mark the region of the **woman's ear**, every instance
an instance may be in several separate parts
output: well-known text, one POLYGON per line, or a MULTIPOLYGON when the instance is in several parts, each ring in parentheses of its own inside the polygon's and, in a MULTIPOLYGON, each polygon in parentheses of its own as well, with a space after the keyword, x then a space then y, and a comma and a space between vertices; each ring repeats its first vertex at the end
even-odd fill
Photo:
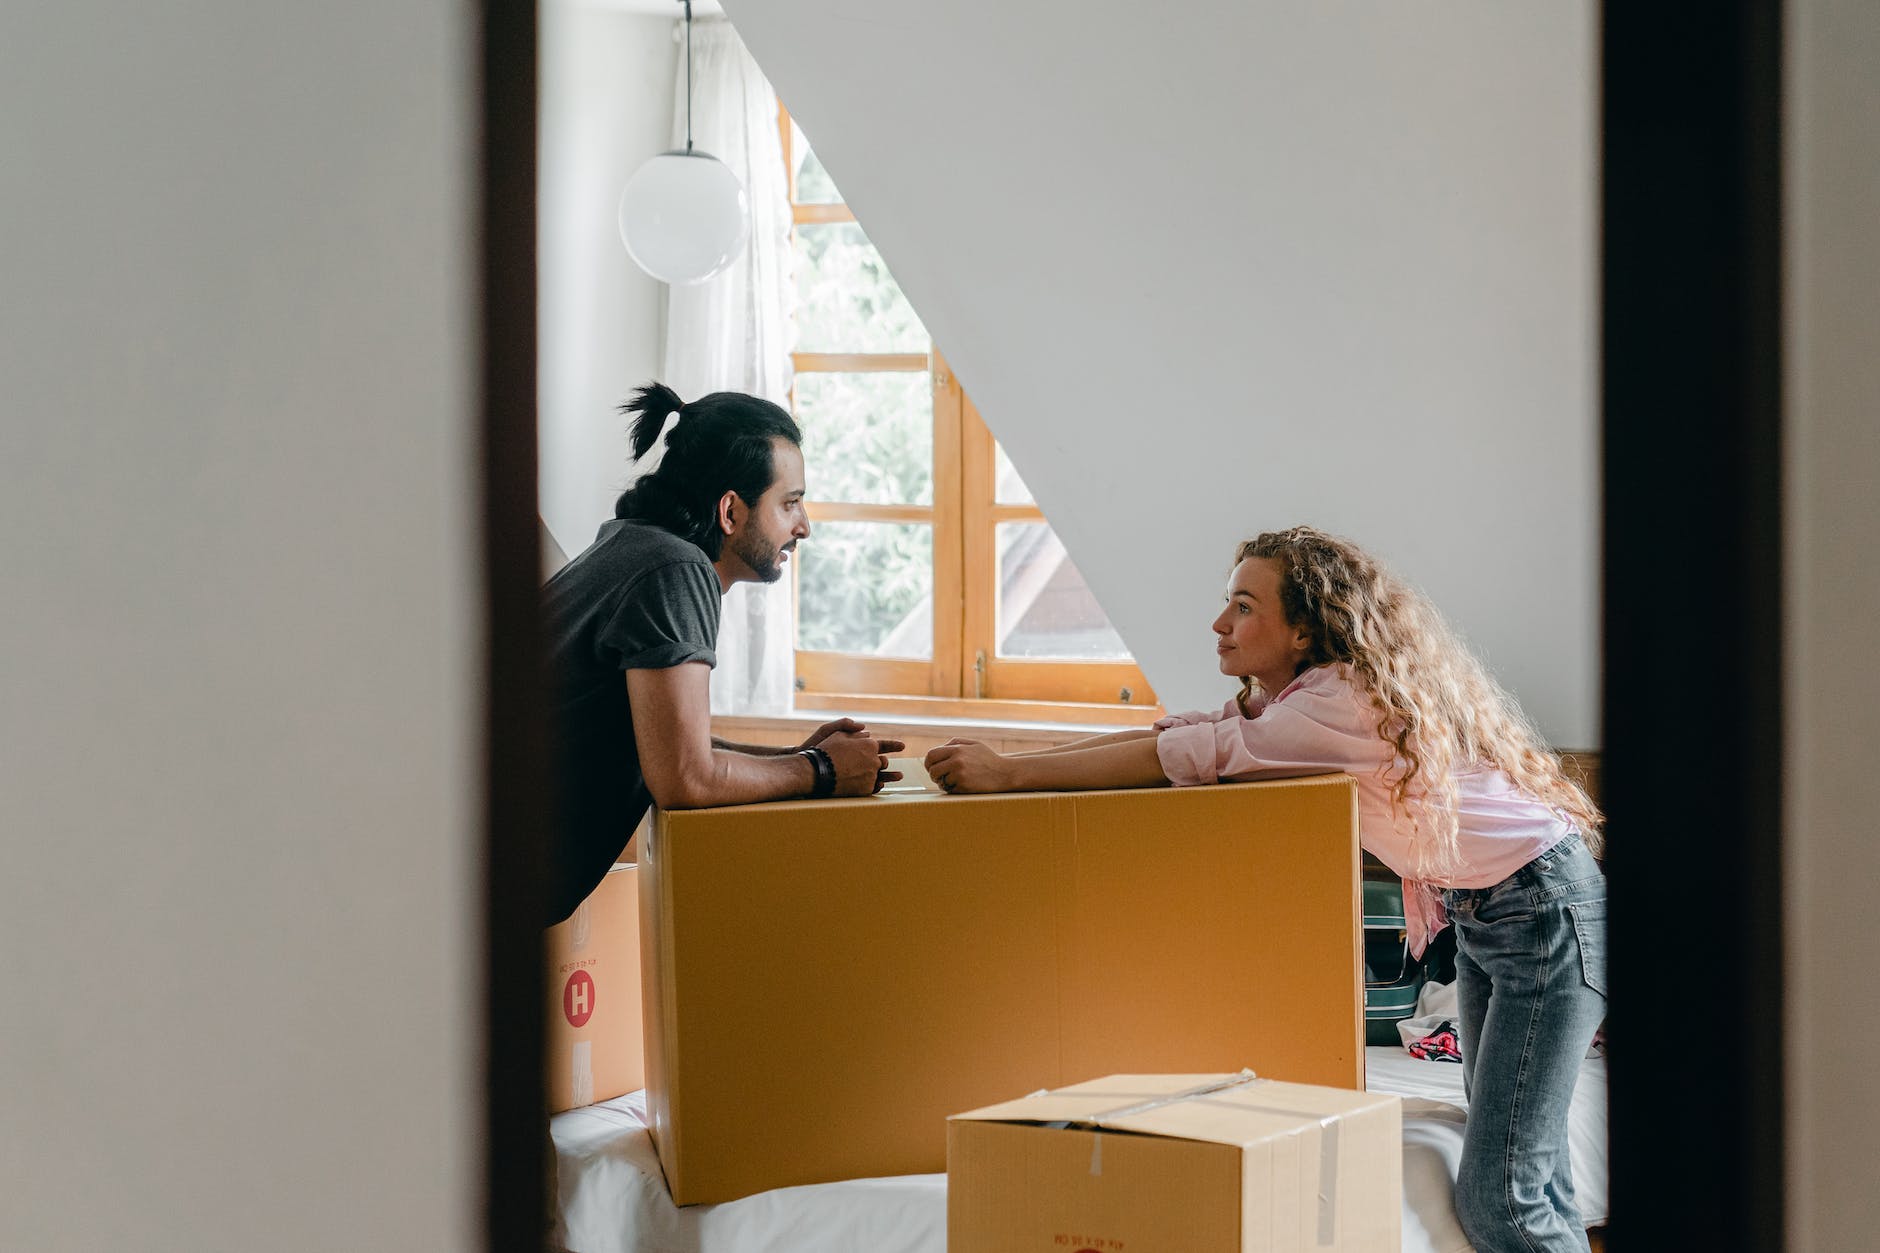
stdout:
POLYGON ((716 522, 722 533, 728 535, 734 534, 739 524, 739 512, 741 505, 741 499, 735 491, 727 491, 716 504, 716 522))

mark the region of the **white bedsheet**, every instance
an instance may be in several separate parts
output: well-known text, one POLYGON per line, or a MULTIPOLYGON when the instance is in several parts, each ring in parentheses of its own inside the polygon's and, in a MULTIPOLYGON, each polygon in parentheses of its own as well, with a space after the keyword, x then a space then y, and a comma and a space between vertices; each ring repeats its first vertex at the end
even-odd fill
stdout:
MULTIPOLYGON (((679 1208, 671 1202, 646 1125, 643 1091, 555 1116, 550 1127, 559 1159, 559 1198, 569 1250, 583 1253, 945 1253, 945 1174, 900 1176, 781 1189, 718 1205, 679 1208)), ((1461 1152, 1464 1105, 1460 1064, 1421 1061, 1394 1047, 1367 1048, 1367 1088, 1404 1097, 1404 1253, 1465 1253, 1469 1247, 1453 1214, 1453 1183, 1461 1152)), ((1569 1127, 1577 1200, 1588 1223, 1604 1222, 1608 1213, 1605 1061, 1591 1059, 1583 1065, 1569 1127)))
MULTIPOLYGON (((1461 1157, 1466 1106, 1460 1063, 1421 1061, 1395 1046, 1373 1046, 1366 1049, 1366 1085, 1369 1090, 1404 1096, 1404 1248, 1407 1253, 1466 1253, 1470 1246, 1454 1214, 1453 1189, 1461 1157)), ((1604 1058, 1583 1061, 1569 1117, 1569 1149, 1577 1204, 1587 1225, 1603 1224, 1609 1216, 1607 1128, 1607 1078, 1604 1058)))

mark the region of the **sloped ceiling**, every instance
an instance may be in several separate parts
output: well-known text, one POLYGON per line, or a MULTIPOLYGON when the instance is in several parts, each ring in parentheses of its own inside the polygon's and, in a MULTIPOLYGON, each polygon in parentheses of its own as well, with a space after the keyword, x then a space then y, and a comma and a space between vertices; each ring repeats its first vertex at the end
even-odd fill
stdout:
POLYGON ((1177 7, 1048 0, 1018 6, 965 0, 725 0, 727 14, 795 114, 1165 700, 1178 708, 1222 699, 1208 631, 1236 539, 1302 521, 1341 531, 1380 553, 1434 596, 1558 744, 1596 744, 1593 23, 1586 4, 1192 3, 1177 7))

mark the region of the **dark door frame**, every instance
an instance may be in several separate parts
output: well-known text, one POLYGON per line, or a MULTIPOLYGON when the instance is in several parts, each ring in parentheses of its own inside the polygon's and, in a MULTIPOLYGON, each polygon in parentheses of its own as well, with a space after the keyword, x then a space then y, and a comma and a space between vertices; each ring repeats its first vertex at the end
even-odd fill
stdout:
POLYGON ((1612 1235, 1615 1249, 1780 1249, 1783 1239, 1782 875, 1781 120, 1782 5, 1776 0, 1720 0, 1698 7, 1615 0, 1603 4, 1603 781, 1609 818, 1612 1235))
POLYGON ((537 405, 536 122, 539 108, 536 0, 480 0, 477 67, 480 75, 479 214, 482 511, 487 695, 484 707, 483 959, 486 976, 481 1058, 485 1093, 483 1205, 486 1248, 494 1253, 543 1248, 545 1235, 547 1116, 543 1083, 545 981, 541 924, 545 879, 541 841, 547 762, 545 747, 547 711, 541 684, 539 609, 540 556, 537 503, 537 405))
MULTIPOLYGON (((1719 0, 1700 9, 1635 2, 1601 3, 1604 788, 1609 818, 1613 1248, 1779 1249, 1783 1241, 1781 821, 1781 5, 1778 0, 1719 0)), ((487 619, 485 939, 486 1234, 493 1253, 540 1246, 545 1198, 542 1066, 539 815, 546 770, 536 614, 536 6, 533 0, 483 0, 480 7, 483 542, 487 619)))

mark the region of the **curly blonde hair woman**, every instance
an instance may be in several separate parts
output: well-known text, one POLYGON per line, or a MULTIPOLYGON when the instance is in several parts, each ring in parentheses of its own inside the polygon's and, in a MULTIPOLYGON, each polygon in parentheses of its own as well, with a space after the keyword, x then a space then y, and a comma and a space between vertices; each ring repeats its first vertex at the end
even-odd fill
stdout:
POLYGON ((1238 546, 1222 612, 1212 624, 1220 670, 1240 681, 1240 691, 1218 711, 1171 716, 1146 729, 1104 735, 1045 752, 1006 756, 971 741, 954 741, 927 754, 928 773, 949 792, 1207 784, 1344 771, 1358 778, 1361 844, 1403 877, 1411 947, 1419 956, 1435 930, 1455 924, 1463 1067, 1471 1108, 1457 1187, 1457 1214, 1478 1253, 1587 1249, 1568 1170, 1567 1116, 1580 1062, 1605 1011, 1604 880, 1595 858, 1601 815, 1582 789, 1565 774, 1515 703, 1459 641, 1427 599, 1354 544, 1306 526, 1261 535, 1238 546))
MULTIPOLYGON (((1597 857, 1602 815, 1581 787, 1567 776, 1516 703, 1456 637, 1430 601, 1349 541, 1304 526, 1243 541, 1235 555, 1236 566, 1252 557, 1280 563, 1281 610, 1289 623, 1308 623, 1312 639, 1301 668, 1344 662, 1377 715, 1379 734, 1394 747, 1396 758, 1389 780, 1393 807, 1412 826, 1411 851, 1417 879, 1441 879, 1459 870, 1456 771, 1482 767, 1497 769, 1519 790, 1562 812, 1582 833, 1597 857)), ((1254 676, 1244 676, 1237 705, 1244 716, 1253 717, 1254 676)))

